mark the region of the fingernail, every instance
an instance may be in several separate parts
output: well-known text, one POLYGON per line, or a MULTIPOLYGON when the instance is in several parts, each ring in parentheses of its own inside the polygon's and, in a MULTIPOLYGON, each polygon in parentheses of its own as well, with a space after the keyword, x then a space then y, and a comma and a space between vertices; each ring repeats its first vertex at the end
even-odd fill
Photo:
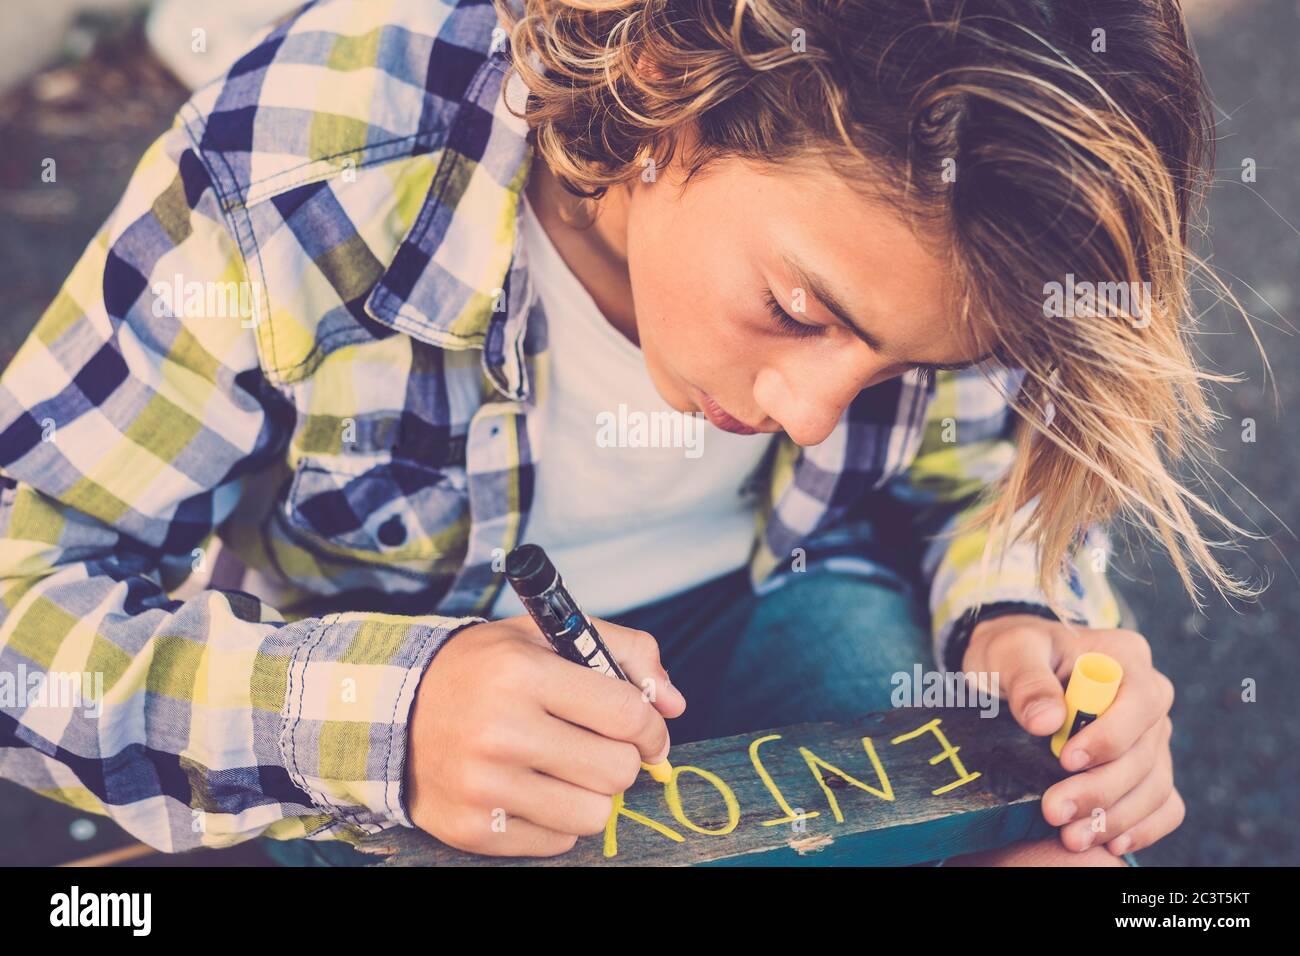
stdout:
POLYGON ((1025 717, 1026 723, 1031 722, 1036 716, 1052 706, 1053 702, 1049 699, 1044 698, 1031 703, 1026 710, 1025 717))
POLYGON ((1090 761, 1090 757, 1086 751, 1080 750, 1074 750, 1064 758, 1064 766, 1069 770, 1078 770, 1086 766, 1090 761))
POLYGON ((1112 852, 1117 855, 1120 855, 1127 851, 1132 842, 1131 838, 1127 835, 1122 835, 1115 840, 1112 845, 1112 852))
POLYGON ((1071 822, 1074 819, 1077 812, 1077 804, 1072 800, 1066 800, 1061 808, 1062 817, 1060 822, 1063 824, 1071 822))
POLYGON ((1091 847, 1095 839, 1095 833, 1090 830, 1086 830, 1083 836, 1082 843, 1080 850, 1085 850, 1091 847))

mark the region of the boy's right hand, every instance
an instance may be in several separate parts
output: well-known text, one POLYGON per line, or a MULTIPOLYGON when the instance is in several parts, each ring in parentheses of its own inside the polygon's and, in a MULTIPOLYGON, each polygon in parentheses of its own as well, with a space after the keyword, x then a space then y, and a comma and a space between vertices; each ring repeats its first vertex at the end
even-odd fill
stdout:
POLYGON ((531 617, 522 615, 463 628, 437 653, 418 685, 410 719, 406 785, 407 805, 412 822, 443 842, 465 851, 496 856, 550 856, 572 849, 578 836, 601 833, 612 811, 613 797, 627 789, 637 777, 642 762, 655 763, 667 758, 670 740, 664 718, 681 715, 686 703, 660 664, 657 641, 649 634, 592 617, 595 626, 631 682, 614 679, 563 659, 550 646, 531 617))

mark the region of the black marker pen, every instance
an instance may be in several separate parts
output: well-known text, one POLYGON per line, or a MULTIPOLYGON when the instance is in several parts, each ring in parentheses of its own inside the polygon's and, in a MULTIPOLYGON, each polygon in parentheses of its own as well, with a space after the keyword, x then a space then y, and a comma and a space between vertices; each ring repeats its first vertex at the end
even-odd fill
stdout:
MULTIPOLYGON (((611 677, 630 682, 590 620, 569 593, 556 569, 541 547, 534 544, 524 544, 511 551, 505 560, 505 575, 525 608, 554 649, 561 657, 611 677)), ((672 766, 666 760, 657 764, 642 764, 656 781, 666 784, 671 778, 672 766)))

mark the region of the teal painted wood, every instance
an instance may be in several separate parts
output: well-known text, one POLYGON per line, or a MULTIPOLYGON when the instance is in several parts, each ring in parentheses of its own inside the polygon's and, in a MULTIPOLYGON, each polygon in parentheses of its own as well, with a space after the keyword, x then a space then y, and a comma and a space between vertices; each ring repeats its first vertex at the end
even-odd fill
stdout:
POLYGON ((1045 738, 1028 736, 1005 711, 990 719, 971 708, 901 708, 842 723, 811 723, 676 746, 672 752, 682 816, 702 830, 723 831, 734 820, 726 802, 704 777, 683 767, 695 767, 724 782, 738 804, 732 829, 724 835, 696 834, 673 811, 666 788, 644 773, 625 795, 626 807, 683 837, 678 842, 627 816, 616 816, 616 854, 610 857, 603 836, 582 837, 568 854, 545 858, 516 858, 468 854, 442 844, 418 830, 389 830, 366 839, 361 848, 382 857, 384 866, 465 865, 592 866, 625 865, 756 865, 760 866, 907 865, 1039 839, 1055 831, 1041 815, 1041 793, 1065 775, 1045 738), (795 822, 756 770, 751 750, 757 744, 758 758, 786 806, 808 816, 795 822), (826 768, 819 783, 809 759, 832 765, 858 785, 826 768), (870 743, 889 785, 880 777, 864 739, 870 743), (835 820, 835 805, 844 819, 835 820))
POLYGON ((698 866, 753 866, 776 867, 834 866, 889 867, 921 864, 957 855, 995 849, 1023 840, 1037 840, 1054 833, 1055 829, 1042 817, 1039 800, 992 809, 981 814, 957 814, 920 824, 905 825, 851 834, 828 845, 825 849, 800 853, 788 847, 780 847, 764 852, 700 862, 698 866))

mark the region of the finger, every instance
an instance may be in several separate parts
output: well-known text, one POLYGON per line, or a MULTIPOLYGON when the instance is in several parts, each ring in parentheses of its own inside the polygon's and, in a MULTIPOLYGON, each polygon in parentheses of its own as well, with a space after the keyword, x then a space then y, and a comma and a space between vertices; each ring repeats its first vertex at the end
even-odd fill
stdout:
POLYGON ((1173 685, 1165 675, 1148 666, 1144 668, 1121 661, 1125 675, 1114 701, 1106 711, 1068 740, 1060 756, 1062 766, 1071 771, 1081 770, 1111 761, 1130 749, 1141 736, 1160 724, 1170 711, 1174 696, 1173 685))
POLYGON ((1095 819, 1077 821, 1062 829, 1062 843, 1071 849, 1082 850, 1105 842, 1136 826, 1162 806, 1173 789, 1172 762, 1166 754, 1138 785, 1108 809, 1097 815, 1095 819))
POLYGON ((673 685, 661 661, 658 641, 646 631, 628 628, 603 619, 591 618, 593 624, 632 683, 640 689, 647 700, 666 717, 677 717, 686 709, 686 701, 680 690, 673 685))
MULTIPOLYGON (((658 642, 647 632, 625 627, 600 618, 590 617, 591 621, 617 663, 650 704, 667 717, 677 717, 685 710, 686 702, 680 690, 672 683, 660 660, 658 642)), ((523 615, 510 620, 516 622, 531 644, 551 650, 551 645, 531 616, 523 615)))
POLYGON ((1175 787, 1164 803, 1153 813, 1149 815, 1137 825, 1124 832, 1107 845, 1107 849, 1116 855, 1135 851, 1149 846, 1173 831, 1182 823, 1185 817, 1185 804, 1175 787))
POLYGON ((464 806, 451 809, 436 834, 442 842, 466 852, 490 856, 542 857, 563 854, 574 847, 578 835, 553 831, 522 818, 509 816, 503 808, 497 807, 464 806))
POLYGON ((534 771, 516 770, 509 774, 510 786, 505 808, 511 819, 518 817, 551 831, 582 836, 603 832, 613 808, 612 795, 597 793, 534 771))
POLYGON ((551 715, 586 728, 612 740, 628 742, 636 746, 644 761, 656 764, 666 758, 671 743, 664 717, 643 698, 641 691, 628 682, 610 678, 584 667, 578 666, 551 653, 547 660, 539 660, 536 667, 537 693, 543 707, 551 715))
POLYGON ((1142 736, 1134 747, 1114 760, 1088 771, 1072 775, 1050 787, 1042 796, 1042 809, 1046 820, 1056 826, 1063 826, 1081 817, 1090 816, 1093 807, 1110 808, 1148 776, 1159 759, 1160 751, 1167 748, 1168 736, 1163 721, 1142 736))
POLYGON ((562 719, 548 717, 539 728, 531 744, 533 751, 525 760, 526 765, 539 772, 597 793, 611 795, 624 792, 634 783, 641 770, 642 757, 636 747, 628 743, 614 740, 562 719))
MULTIPOLYGON (((628 742, 615 740, 543 710, 539 712, 523 710, 516 715, 502 714, 500 719, 477 729, 475 741, 479 754, 495 765, 534 770, 589 790, 610 795, 628 790, 641 771, 642 757, 636 746, 628 742)), ((550 653, 539 651, 550 666, 563 665, 565 671, 584 672, 550 653)), ((546 679, 545 673, 533 678, 540 683, 546 679)), ((608 678, 597 676, 602 685, 608 678)))
POLYGON ((1063 687, 1056 674, 1055 664, 1061 655, 1051 628, 1038 628, 1028 624, 1000 632, 985 644, 983 665, 991 672, 998 675, 1001 695, 1006 698, 1017 723, 1029 733, 1038 736, 1053 734, 1065 720, 1066 712, 1063 687))

